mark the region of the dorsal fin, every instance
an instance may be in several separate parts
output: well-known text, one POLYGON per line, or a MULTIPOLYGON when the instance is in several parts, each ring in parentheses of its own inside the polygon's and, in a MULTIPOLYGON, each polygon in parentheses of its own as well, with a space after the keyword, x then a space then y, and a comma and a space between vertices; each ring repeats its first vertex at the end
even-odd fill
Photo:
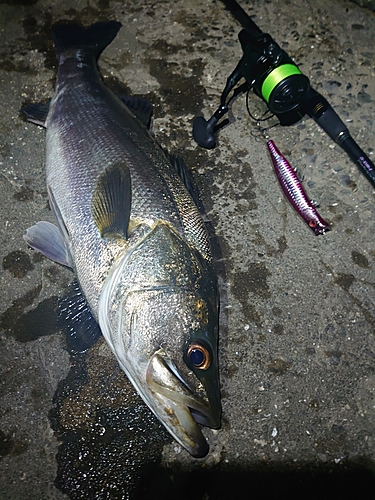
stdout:
POLYGON ((150 128, 151 119, 153 111, 153 105, 149 99, 138 96, 134 96, 122 95, 117 97, 121 98, 120 99, 138 119, 146 128, 150 128))
POLYGON ((166 150, 167 149, 162 148, 165 155, 175 171, 181 179, 199 210, 200 212, 204 211, 202 203, 200 197, 198 188, 192 175, 184 161, 179 155, 173 155, 166 150))

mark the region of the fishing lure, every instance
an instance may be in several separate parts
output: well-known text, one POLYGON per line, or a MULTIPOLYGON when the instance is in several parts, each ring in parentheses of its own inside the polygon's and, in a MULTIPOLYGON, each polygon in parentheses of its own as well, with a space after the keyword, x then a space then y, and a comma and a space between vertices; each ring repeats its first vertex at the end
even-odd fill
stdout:
POLYGON ((267 140, 267 145, 272 161, 277 178, 286 197, 296 211, 301 216, 316 235, 323 234, 330 230, 330 226, 319 214, 311 201, 308 197, 304 189, 293 168, 285 157, 280 152, 272 140, 267 140))

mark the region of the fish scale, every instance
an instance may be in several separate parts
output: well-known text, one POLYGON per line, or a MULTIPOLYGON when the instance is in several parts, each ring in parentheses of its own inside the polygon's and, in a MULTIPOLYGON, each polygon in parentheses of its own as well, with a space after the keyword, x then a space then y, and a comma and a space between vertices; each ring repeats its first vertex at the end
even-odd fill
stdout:
MULTIPOLYGON (((98 296, 108 269, 108 262, 113 261, 124 246, 115 242, 106 242, 101 239, 91 217, 91 194, 98 177, 106 165, 124 161, 131 172, 133 197, 131 212, 131 218, 151 226, 157 220, 164 220, 182 234, 187 228, 187 235, 206 252, 209 247, 204 228, 197 237, 190 236, 189 229, 195 226, 200 217, 196 208, 177 175, 172 170, 165 156, 153 142, 148 133, 138 123, 134 126, 134 118, 120 101, 112 95, 98 82, 99 89, 105 90, 92 97, 95 89, 90 86, 90 94, 75 91, 80 87, 82 75, 78 73, 77 82, 71 75, 65 85, 69 85, 69 89, 57 94, 51 105, 50 113, 47 123, 47 150, 53 151, 47 164, 47 182, 53 192, 60 209, 65 223, 71 235, 73 255, 83 255, 83 259, 75 260, 77 273, 82 287, 89 290, 87 298, 94 314, 97 308, 98 296), (193 215, 194 220, 184 228, 181 222, 181 212, 193 215), (76 184, 76 188, 70 189, 70 196, 66 196, 68 189, 60 190, 56 187, 66 183, 67 178, 70 186, 76 184), (80 219, 89 221, 82 236, 82 228, 75 223, 80 219), (115 112, 110 113, 105 99, 109 97, 110 103, 115 101, 115 112), (77 133, 73 136, 70 131, 72 122, 77 133), (142 145, 140 137, 146 136, 147 143, 142 145), (167 186, 173 186, 174 197, 167 186), (181 200, 178 207, 176 201, 177 197, 181 200), (136 128, 136 134, 131 127, 136 128), (90 266, 85 263, 88 259, 90 266)), ((64 65, 71 60, 65 59, 64 65)))
MULTIPOLYGON (((25 239, 29 245, 57 262, 73 267, 82 293, 75 286, 72 301, 63 304, 69 318, 77 321, 76 337, 84 336, 88 323, 95 320, 121 366, 143 399, 177 441, 194 456, 204 456, 209 449, 198 423, 217 428, 220 424, 220 398, 217 351, 218 321, 218 293, 208 235, 203 221, 195 203, 182 179, 190 179, 182 168, 180 177, 163 151, 136 114, 149 106, 131 106, 134 101, 128 96, 126 105, 103 84, 96 63, 99 54, 117 34, 121 24, 114 22, 95 24, 87 28, 74 25, 54 25, 53 30, 58 62, 56 93, 48 107, 32 105, 24 110, 29 119, 46 127, 46 169, 49 200, 58 227, 43 221, 28 229, 25 239)), ((69 330, 75 332, 74 323, 69 330)))

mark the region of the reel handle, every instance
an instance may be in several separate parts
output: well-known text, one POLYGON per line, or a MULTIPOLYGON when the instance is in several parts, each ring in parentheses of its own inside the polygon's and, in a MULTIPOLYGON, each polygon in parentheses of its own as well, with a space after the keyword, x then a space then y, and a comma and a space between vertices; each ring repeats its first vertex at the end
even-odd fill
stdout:
POLYGON ((215 127, 217 123, 224 114, 228 111, 228 107, 224 105, 221 105, 211 118, 208 120, 201 116, 194 119, 193 124, 193 137, 196 142, 202 147, 207 149, 211 149, 216 146, 215 135, 215 127))

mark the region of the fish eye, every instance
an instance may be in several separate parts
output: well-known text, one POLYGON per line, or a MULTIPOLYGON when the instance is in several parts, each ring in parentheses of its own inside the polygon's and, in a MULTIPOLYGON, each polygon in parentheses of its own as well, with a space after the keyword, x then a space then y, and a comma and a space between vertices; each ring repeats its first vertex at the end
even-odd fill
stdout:
POLYGON ((196 342, 194 342, 189 345, 187 352, 187 355, 189 360, 193 367, 202 370, 207 370, 211 363, 211 358, 209 350, 203 344, 196 342))
POLYGON ((309 226, 314 229, 317 225, 317 222, 313 220, 310 220, 309 222, 309 226))

